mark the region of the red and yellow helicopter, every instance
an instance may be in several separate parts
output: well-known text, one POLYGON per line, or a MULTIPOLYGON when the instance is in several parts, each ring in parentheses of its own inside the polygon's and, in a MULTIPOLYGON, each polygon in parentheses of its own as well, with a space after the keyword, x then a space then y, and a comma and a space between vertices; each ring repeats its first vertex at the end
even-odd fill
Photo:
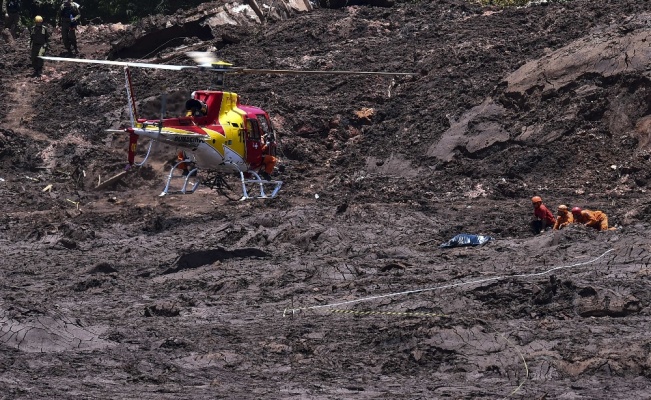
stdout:
POLYGON ((276 164, 276 136, 267 112, 257 107, 241 104, 236 93, 217 90, 200 90, 193 92, 191 99, 186 102, 187 115, 175 118, 164 118, 165 98, 160 120, 139 118, 132 87, 130 67, 170 70, 206 70, 215 73, 215 85, 221 89, 226 74, 256 74, 379 75, 394 76, 415 74, 400 72, 330 71, 298 70, 251 69, 235 67, 228 63, 217 60, 213 53, 201 52, 189 52, 188 56, 196 62, 195 66, 174 65, 55 57, 40 57, 47 60, 68 62, 124 66, 126 87, 131 126, 115 132, 124 132, 129 135, 128 168, 145 164, 151 152, 152 145, 157 142, 173 145, 181 150, 167 177, 167 181, 161 196, 168 194, 190 194, 195 192, 200 183, 227 195, 233 190, 223 176, 237 174, 242 187, 241 199, 258 198, 274 198, 284 182, 270 178, 276 164), (136 163, 135 159, 138 139, 142 137, 151 139, 143 161, 136 163), (181 190, 170 191, 171 184, 174 179, 182 179, 181 190), (203 178, 199 178, 199 170, 204 171, 203 178))

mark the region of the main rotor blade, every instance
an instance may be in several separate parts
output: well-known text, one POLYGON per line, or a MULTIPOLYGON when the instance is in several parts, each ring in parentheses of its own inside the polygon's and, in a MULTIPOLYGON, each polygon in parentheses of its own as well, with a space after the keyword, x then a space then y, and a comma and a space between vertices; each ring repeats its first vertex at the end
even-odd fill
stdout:
POLYGON ((335 74, 342 75, 417 75, 414 73, 370 72, 364 71, 328 71, 306 70, 286 70, 264 69, 250 69, 238 67, 234 67, 229 63, 217 59, 214 53, 208 52, 195 52, 187 52, 186 55, 192 59, 203 69, 211 69, 220 72, 250 74, 296 74, 331 75, 335 74))
POLYGON ((125 62, 105 60, 80 59, 74 58, 68 58, 45 56, 41 56, 40 58, 47 60, 69 62, 96 64, 112 65, 145 68, 150 68, 168 70, 199 69, 197 66, 166 65, 166 64, 141 63, 131 62, 125 62))
POLYGON ((186 55, 190 58, 194 60, 196 64, 201 65, 209 65, 217 63, 221 63, 224 65, 231 66, 231 64, 218 60, 213 53, 209 52, 202 52, 194 51, 192 52, 187 52, 186 55))
POLYGON ((299 74, 312 75, 382 75, 386 76, 403 75, 417 75, 416 73, 394 72, 384 72, 362 71, 343 71, 335 70, 329 71, 307 70, 285 70, 263 69, 245 69, 235 70, 232 73, 253 74, 290 74, 295 75, 299 74))
POLYGON ((222 61, 218 61, 208 53, 196 52, 191 57, 196 61, 201 63, 197 66, 190 66, 144 63, 86 59, 68 58, 45 56, 39 57, 46 60, 81 63, 123 66, 169 70, 182 70, 186 69, 205 70, 221 73, 246 74, 275 74, 298 75, 367 75, 390 76, 408 76, 417 75, 417 73, 403 72, 386 72, 364 71, 346 71, 332 70, 328 71, 310 70, 291 70, 269 69, 250 69, 238 67, 234 67, 230 64, 222 61))

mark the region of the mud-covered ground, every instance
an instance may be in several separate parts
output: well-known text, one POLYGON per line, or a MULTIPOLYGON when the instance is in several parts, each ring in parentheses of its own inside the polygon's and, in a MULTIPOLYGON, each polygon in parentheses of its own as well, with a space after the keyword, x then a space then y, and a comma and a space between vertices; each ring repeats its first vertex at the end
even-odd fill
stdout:
MULTIPOLYGON (((650 310, 649 139, 651 5, 638 1, 577 1, 512 9, 483 8, 461 1, 408 2, 389 8, 357 6, 312 11, 265 24, 215 26, 170 48, 146 37, 172 17, 154 16, 132 31, 115 26, 85 26, 79 36, 82 56, 101 59, 119 54, 185 64, 182 45, 197 50, 218 49, 218 57, 248 68, 372 70, 416 72, 412 78, 275 76, 232 76, 226 84, 246 102, 269 111, 280 139, 283 188, 276 200, 232 202, 202 187, 194 195, 158 197, 175 148, 155 147, 151 165, 131 171, 119 185, 96 191, 94 186, 125 168, 125 138, 105 132, 127 124, 122 69, 48 62, 43 80, 31 79, 25 36, 0 48, 0 117, 0 398, 263 399, 419 398, 648 399, 651 364, 650 310), (552 210, 560 203, 605 211, 616 230, 601 233, 578 226, 534 236, 528 229, 532 195, 541 195, 552 210), (443 249, 437 246, 459 233, 485 234, 495 239, 482 247, 443 249)), ((210 74, 133 70, 139 108, 152 119, 159 115, 161 93, 169 93, 168 113, 193 90, 211 88, 210 74)), ((49 55, 65 55, 56 35, 49 55)))

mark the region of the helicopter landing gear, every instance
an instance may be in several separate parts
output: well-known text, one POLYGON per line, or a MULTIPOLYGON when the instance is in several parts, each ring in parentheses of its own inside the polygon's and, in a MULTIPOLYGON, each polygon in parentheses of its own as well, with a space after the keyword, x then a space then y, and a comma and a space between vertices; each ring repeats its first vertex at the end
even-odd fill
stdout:
POLYGON ((235 192, 230 184, 226 180, 223 174, 220 173, 216 173, 211 175, 205 180, 201 183, 211 189, 216 190, 219 194, 223 195, 230 200, 235 201, 240 200, 240 198, 235 192))
POLYGON ((246 174, 254 176, 251 178, 247 178, 245 177, 245 173, 240 171, 240 174, 242 186, 242 191, 243 195, 242 200, 253 198, 275 198, 283 183, 284 182, 275 180, 261 178, 257 172, 249 171, 246 174), (267 194, 264 189, 266 185, 275 185, 271 193, 272 194, 267 194), (250 195, 246 185, 252 185, 251 188, 253 192, 258 192, 258 195, 250 195))
POLYGON ((242 197, 238 196, 233 188, 221 173, 216 173, 211 175, 201 183, 204 185, 215 190, 226 197, 230 200, 245 200, 255 198, 275 198, 282 185, 283 181, 267 180, 263 179, 254 171, 240 172, 240 180, 242 187, 242 197), (272 192, 269 195, 265 190, 265 185, 274 185, 272 192))
POLYGON ((222 173, 211 173, 208 178, 200 181, 197 175, 198 170, 189 159, 183 159, 174 164, 168 176, 166 185, 163 191, 159 196, 164 196, 168 194, 191 194, 195 192, 200 183, 216 191, 231 200, 243 200, 255 198, 275 198, 283 183, 284 182, 276 180, 266 180, 260 177, 258 173, 253 171, 243 172, 239 171, 242 188, 242 197, 237 196, 233 188, 227 181, 222 173), (170 191, 171 182, 175 179, 182 179, 183 183, 180 190, 170 191), (184 163, 192 166, 187 169, 181 170, 177 167, 184 163), (273 190, 269 194, 265 190, 265 186, 273 185, 273 190))
POLYGON ((191 194, 195 192, 200 183, 197 177, 197 168, 192 163, 190 159, 179 160, 179 161, 173 165, 168 176, 166 186, 159 196, 162 197, 168 194, 191 194), (183 183, 180 190, 170 191, 170 186, 173 179, 182 179, 183 183), (181 164, 193 166, 182 170, 178 168, 181 164), (181 174, 177 173, 181 170, 181 174))

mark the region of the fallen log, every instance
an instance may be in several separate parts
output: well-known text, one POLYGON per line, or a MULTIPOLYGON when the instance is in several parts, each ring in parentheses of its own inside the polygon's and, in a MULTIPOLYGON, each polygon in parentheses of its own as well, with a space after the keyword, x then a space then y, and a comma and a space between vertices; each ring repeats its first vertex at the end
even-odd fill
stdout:
POLYGON ((103 182, 98 183, 98 184, 95 188, 95 190, 100 190, 110 186, 111 185, 116 183, 122 179, 127 173, 127 171, 123 171, 108 179, 103 182))

